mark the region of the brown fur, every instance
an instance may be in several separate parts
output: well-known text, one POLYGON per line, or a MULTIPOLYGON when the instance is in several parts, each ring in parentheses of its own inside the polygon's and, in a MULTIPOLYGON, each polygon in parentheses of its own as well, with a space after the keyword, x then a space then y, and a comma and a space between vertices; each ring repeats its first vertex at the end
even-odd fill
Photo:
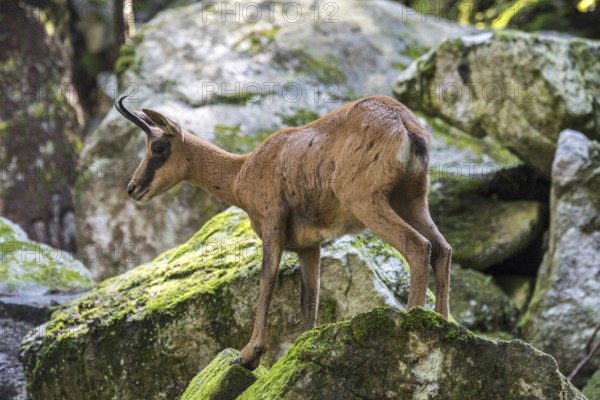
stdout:
POLYGON ((149 136, 147 153, 130 184, 131 195, 138 200, 147 201, 185 179, 200 186, 224 201, 244 209, 249 215, 253 228, 265 244, 257 313, 254 331, 238 362, 251 369, 256 368, 265 349, 265 330, 267 314, 282 250, 289 249, 298 252, 300 260, 302 293, 301 308, 305 329, 315 327, 318 303, 320 244, 325 240, 368 228, 404 254, 411 268, 408 308, 424 306, 429 262, 433 265, 436 282, 436 311, 448 318, 448 295, 451 249, 430 218, 427 201, 428 181, 427 171, 430 136, 412 112, 400 103, 388 97, 367 97, 342 107, 305 126, 282 129, 269 137, 249 155, 233 155, 179 128, 176 123, 154 111, 143 110, 156 132, 149 136), (153 157, 152 144, 166 138, 171 142, 171 155, 155 173, 149 187, 138 187, 153 157), (148 190, 142 198, 136 197, 148 190))

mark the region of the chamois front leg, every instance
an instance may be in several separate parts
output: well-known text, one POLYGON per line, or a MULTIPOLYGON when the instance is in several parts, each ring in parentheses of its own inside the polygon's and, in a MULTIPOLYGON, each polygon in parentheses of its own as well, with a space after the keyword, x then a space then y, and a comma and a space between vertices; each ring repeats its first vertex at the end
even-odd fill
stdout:
POLYGON ((268 311, 276 280, 279 265, 283 248, 284 238, 283 233, 285 230, 282 226, 278 226, 266 231, 263 229, 263 252, 262 269, 260 279, 260 289, 256 315, 253 332, 250 340, 246 346, 241 350, 240 355, 232 364, 239 364, 248 369, 253 370, 258 367, 262 355, 266 350, 266 330, 268 311))
POLYGON ((301 312, 303 323, 303 331, 313 329, 316 325, 319 299, 320 279, 320 245, 298 251, 301 275, 301 312))

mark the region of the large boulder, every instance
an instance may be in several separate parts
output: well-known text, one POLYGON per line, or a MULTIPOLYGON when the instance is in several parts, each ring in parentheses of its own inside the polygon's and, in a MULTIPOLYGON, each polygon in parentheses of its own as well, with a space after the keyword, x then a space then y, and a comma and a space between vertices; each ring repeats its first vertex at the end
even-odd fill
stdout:
POLYGON ((0 318, 9 318, 38 324, 44 322, 49 316, 51 307, 75 298, 75 293, 84 291, 91 288, 94 284, 90 273, 81 262, 77 260, 70 254, 62 250, 30 240, 23 229, 6 218, 0 217, 0 318))
MULTIPOLYGON (((536 325, 537 333, 534 339, 535 345, 554 356, 562 370, 570 372, 585 354, 585 346, 600 318, 600 288, 598 256, 600 249, 600 171, 600 143, 589 139, 581 133, 568 130, 561 133, 552 171, 551 212, 549 243, 538 277, 534 294, 527 313, 522 322, 536 325)), ((600 367, 600 353, 595 355, 576 376, 576 383, 580 384, 600 367)))
POLYGON ((0 80, 2 84, 0 106, 0 214, 20 225, 34 240, 72 251, 76 249, 75 222, 71 193, 75 181, 77 156, 80 145, 83 119, 71 73, 71 54, 67 2, 61 1, 51 4, 43 1, 37 4, 48 8, 33 8, 15 0, 2 1, 2 23, 0 27, 0 80), (56 12, 61 18, 52 19, 56 12))
MULTIPOLYGON (((388 0, 365 2, 361 0, 341 0, 329 6, 309 0, 300 0, 282 8, 281 4, 265 2, 259 9, 254 1, 230 1, 207 4, 201 3, 164 11, 140 28, 131 46, 124 47, 116 66, 121 82, 122 92, 132 94, 126 103, 129 108, 154 108, 167 114, 197 135, 235 152, 248 152, 267 135, 284 126, 304 124, 350 100, 373 94, 391 94, 389 82, 416 57, 446 37, 456 37, 472 30, 445 22, 423 23, 403 6, 388 0), (238 9, 236 14, 225 12, 238 9)), ((105 278, 152 259, 159 253, 185 241, 209 218, 226 206, 199 189, 183 184, 142 208, 127 198, 126 185, 144 150, 144 133, 113 110, 109 113, 86 143, 81 158, 82 173, 75 189, 79 240, 89 253, 85 257, 96 278, 105 278)))
POLYGON ((600 109, 596 106, 600 100, 600 43, 587 40, 514 32, 493 32, 447 40, 419 59, 399 75, 393 91, 401 101, 428 114, 438 116, 476 136, 490 135, 498 139, 525 162, 535 167, 549 177, 559 132, 568 127, 580 130, 591 138, 600 138, 600 109))
POLYGON ((323 326, 305 333, 298 338, 289 352, 242 394, 237 400, 279 399, 427 399, 454 400, 458 399, 499 400, 513 399, 526 400, 585 400, 584 396, 560 373, 553 358, 522 341, 490 341, 474 335, 463 327, 446 321, 436 313, 418 307, 406 313, 390 308, 376 308, 349 321, 323 326))
MULTIPOLYGON (((50 322, 37 329, 24 340, 21 351, 30 399, 150 399, 175 398, 181 395, 194 375, 209 363, 218 352, 227 347, 241 348, 249 338, 253 327, 261 263, 260 241, 250 228, 250 221, 243 211, 233 208, 212 219, 186 243, 161 255, 152 262, 105 281, 79 299, 54 313, 50 322)), ((388 305, 401 309, 408 297, 409 272, 399 253, 372 235, 345 236, 328 244, 323 251, 319 324, 347 319, 378 305, 388 305)), ((267 352, 262 363, 269 365, 282 356, 301 331, 299 269, 295 253, 285 253, 269 315, 267 352)), ((434 296, 428 291, 427 304, 432 308, 434 296)))

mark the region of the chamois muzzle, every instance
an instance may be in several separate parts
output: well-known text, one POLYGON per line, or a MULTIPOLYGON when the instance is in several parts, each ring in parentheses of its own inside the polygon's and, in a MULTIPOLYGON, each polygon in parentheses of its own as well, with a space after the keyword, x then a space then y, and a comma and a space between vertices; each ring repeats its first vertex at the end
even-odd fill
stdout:
POLYGON ((115 107, 119 113, 142 129, 148 136, 155 136, 151 126, 145 121, 140 117, 125 108, 123 104, 123 100, 128 96, 124 95, 119 98, 115 103, 115 107))

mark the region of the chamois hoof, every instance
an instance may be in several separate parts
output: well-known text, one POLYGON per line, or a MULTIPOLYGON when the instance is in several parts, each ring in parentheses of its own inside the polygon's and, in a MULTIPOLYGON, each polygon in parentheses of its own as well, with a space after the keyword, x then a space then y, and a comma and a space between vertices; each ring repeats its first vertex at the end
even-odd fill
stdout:
POLYGON ((258 366, 260 363, 260 358, 254 359, 256 360, 245 361, 242 357, 238 357, 229 364, 232 365, 239 365, 251 371, 255 370, 258 366))
POLYGON ((260 346, 254 345, 255 346, 248 345, 240 352, 240 356, 230 363, 230 365, 236 364, 241 366, 252 371, 256 369, 259 365, 261 356, 265 353, 266 349, 264 346, 260 346), (252 350, 247 350, 250 346, 252 350), (250 356, 246 355, 251 352, 250 356))

